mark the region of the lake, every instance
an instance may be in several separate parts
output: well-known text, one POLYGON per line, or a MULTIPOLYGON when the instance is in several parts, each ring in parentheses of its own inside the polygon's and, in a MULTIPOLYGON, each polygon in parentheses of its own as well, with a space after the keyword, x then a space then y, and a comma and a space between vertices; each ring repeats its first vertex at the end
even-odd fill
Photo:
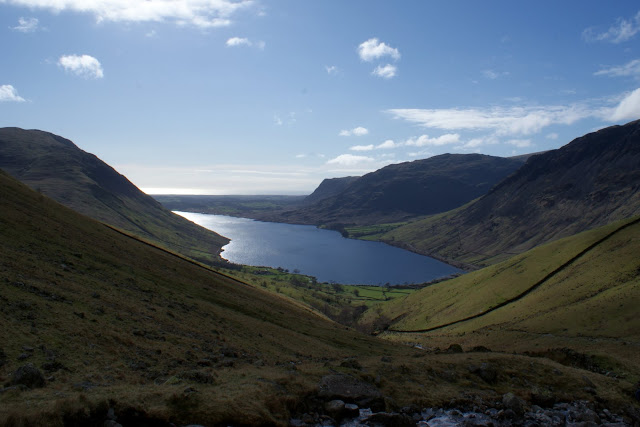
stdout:
POLYGON ((184 217, 232 240, 223 248, 222 257, 233 263, 255 266, 281 267, 291 271, 298 270, 302 274, 313 276, 321 282, 335 282, 343 284, 378 285, 389 284, 393 285, 422 283, 462 271, 432 258, 420 255, 379 242, 365 241, 345 238, 337 231, 322 229, 313 226, 255 221, 251 219, 225 216, 184 212, 174 212, 184 217))

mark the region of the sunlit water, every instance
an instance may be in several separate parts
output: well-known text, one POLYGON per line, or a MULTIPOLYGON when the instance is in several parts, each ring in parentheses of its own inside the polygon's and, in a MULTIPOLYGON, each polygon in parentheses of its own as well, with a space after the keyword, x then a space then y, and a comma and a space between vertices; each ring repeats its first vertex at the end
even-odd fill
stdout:
POLYGON ((231 240, 223 249, 222 257, 234 263, 256 266, 280 267, 315 277, 321 282, 333 282, 348 284, 385 285, 423 283, 441 277, 461 271, 453 267, 429 257, 423 256, 378 242, 364 241, 344 238, 340 233, 311 226, 255 221, 251 219, 224 216, 183 212, 176 213, 231 240))

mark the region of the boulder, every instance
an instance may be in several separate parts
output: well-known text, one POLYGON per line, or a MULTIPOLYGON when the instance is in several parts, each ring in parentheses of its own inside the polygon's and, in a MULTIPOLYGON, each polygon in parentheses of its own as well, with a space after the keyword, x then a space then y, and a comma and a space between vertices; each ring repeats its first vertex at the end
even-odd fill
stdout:
POLYGON ((370 408, 375 411, 384 410, 385 406, 384 399, 381 393, 375 386, 364 381, 349 375, 331 374, 323 377, 318 386, 319 389, 318 396, 324 400, 342 400, 343 402, 354 403, 361 407, 370 408))
POLYGON ((520 416, 524 415, 525 410, 525 406, 524 401, 516 396, 512 393, 503 394, 502 403, 505 409, 505 411, 510 410, 516 415, 520 417, 520 416))
POLYGON ((10 383, 12 385, 23 385, 31 389, 36 388, 40 388, 45 386, 45 379, 41 371, 36 368, 33 364, 29 363, 18 368, 14 373, 10 383))

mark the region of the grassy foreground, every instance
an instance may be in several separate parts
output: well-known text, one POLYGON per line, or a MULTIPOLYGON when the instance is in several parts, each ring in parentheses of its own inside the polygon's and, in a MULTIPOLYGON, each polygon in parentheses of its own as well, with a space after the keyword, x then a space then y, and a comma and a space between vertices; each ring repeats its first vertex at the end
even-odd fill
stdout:
POLYGON ((584 385, 588 381, 602 405, 616 412, 632 406, 632 378, 613 378, 588 370, 564 365, 545 358, 503 353, 478 353, 436 354, 367 336, 333 322, 310 307, 286 297, 224 275, 198 263, 150 245, 69 210, 0 172, 0 355, 0 426, 51 425, 102 425, 108 410, 113 409, 123 425, 205 424, 286 425, 292 414, 317 408, 320 379, 329 374, 347 376, 375 387, 384 397, 383 405, 390 410, 412 404, 420 407, 453 404, 472 404, 474 400, 499 401, 502 393, 512 392, 529 401, 535 388, 547 390, 558 401, 596 398, 584 385), (15 371, 29 362, 45 375, 43 387, 12 386, 15 371), (477 375, 472 366, 494 365, 496 376, 488 382, 477 375))

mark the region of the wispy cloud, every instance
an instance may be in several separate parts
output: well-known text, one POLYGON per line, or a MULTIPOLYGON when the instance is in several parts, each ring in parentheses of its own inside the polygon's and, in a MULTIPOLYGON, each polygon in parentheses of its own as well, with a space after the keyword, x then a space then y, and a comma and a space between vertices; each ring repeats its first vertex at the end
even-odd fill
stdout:
POLYGON ((363 136, 368 134, 369 132, 367 128, 361 127, 360 126, 349 130, 342 130, 339 132, 339 136, 363 136))
POLYGON ((0 102, 25 102, 25 99, 18 95, 17 90, 11 85, 0 85, 0 102))
POLYGON ((383 66, 378 66, 373 70, 372 74, 382 78, 389 79, 395 77, 397 72, 397 67, 393 65, 389 64, 387 64, 383 66))
POLYGON ((497 107, 486 109, 392 109, 386 111, 396 118, 419 124, 420 126, 445 130, 490 130, 495 132, 499 135, 526 135, 535 133, 552 124, 571 124, 592 114, 586 107, 577 105, 569 106, 521 107, 497 107))
POLYGON ((617 44, 632 39, 640 30, 640 11, 630 19, 618 18, 617 22, 606 31, 602 32, 593 27, 588 28, 583 31, 583 38, 587 41, 605 41, 617 44))
POLYGON ((252 41, 247 38, 233 37, 226 40, 226 45, 230 47, 244 46, 251 47, 253 46, 263 50, 267 44, 263 41, 252 41))
POLYGON ((104 74, 102 66, 96 58, 88 55, 64 55, 59 58, 58 65, 65 69, 65 70, 81 77, 88 78, 99 79, 104 77, 104 74))
POLYGON ((378 59, 382 57, 389 56, 395 60, 401 59, 398 49, 391 47, 383 42, 381 42, 376 38, 371 38, 359 45, 358 49, 358 53, 361 59, 368 62, 378 59))
POLYGON ((353 151, 369 151, 374 150, 375 146, 372 144, 368 145, 358 145, 350 147, 349 149, 353 151))
POLYGON ((482 73, 485 78, 493 80, 497 79, 501 77, 507 76, 511 73, 504 71, 506 72, 499 72, 492 70, 484 70, 482 73))
POLYGON ((178 25, 189 25, 201 28, 210 28, 227 26, 232 23, 231 17, 241 10, 249 8, 255 4, 255 0, 183 0, 179 1, 171 0, 116 0, 112 1, 102 0, 4 0, 0 3, 8 2, 13 5, 46 10, 56 13, 67 11, 92 14, 98 22, 106 21, 117 22, 172 22, 178 25))
POLYGON ((460 134, 445 134, 438 137, 431 138, 427 135, 421 135, 420 137, 408 139, 403 145, 420 147, 427 146, 439 146, 457 143, 460 141, 460 134))
POLYGON ((533 145, 531 140, 529 139, 511 139, 506 141, 507 144, 513 145, 519 148, 523 148, 530 147, 533 145))
POLYGON ((33 17, 29 18, 20 17, 18 20, 18 25, 14 27, 9 27, 14 30, 25 33, 29 33, 37 31, 39 23, 38 19, 33 17))
POLYGON ((326 72, 330 75, 334 75, 338 74, 339 70, 337 66, 333 65, 331 66, 325 66, 325 68, 326 72))
POLYGON ((616 66, 600 70, 594 73, 594 75, 599 76, 619 77, 632 76, 640 77, 640 59, 635 59, 625 64, 620 66, 616 66))
POLYGON ((365 156, 361 156, 349 154, 343 154, 327 161, 327 164, 332 164, 344 166, 354 166, 360 164, 372 162, 375 160, 370 157, 365 156))

